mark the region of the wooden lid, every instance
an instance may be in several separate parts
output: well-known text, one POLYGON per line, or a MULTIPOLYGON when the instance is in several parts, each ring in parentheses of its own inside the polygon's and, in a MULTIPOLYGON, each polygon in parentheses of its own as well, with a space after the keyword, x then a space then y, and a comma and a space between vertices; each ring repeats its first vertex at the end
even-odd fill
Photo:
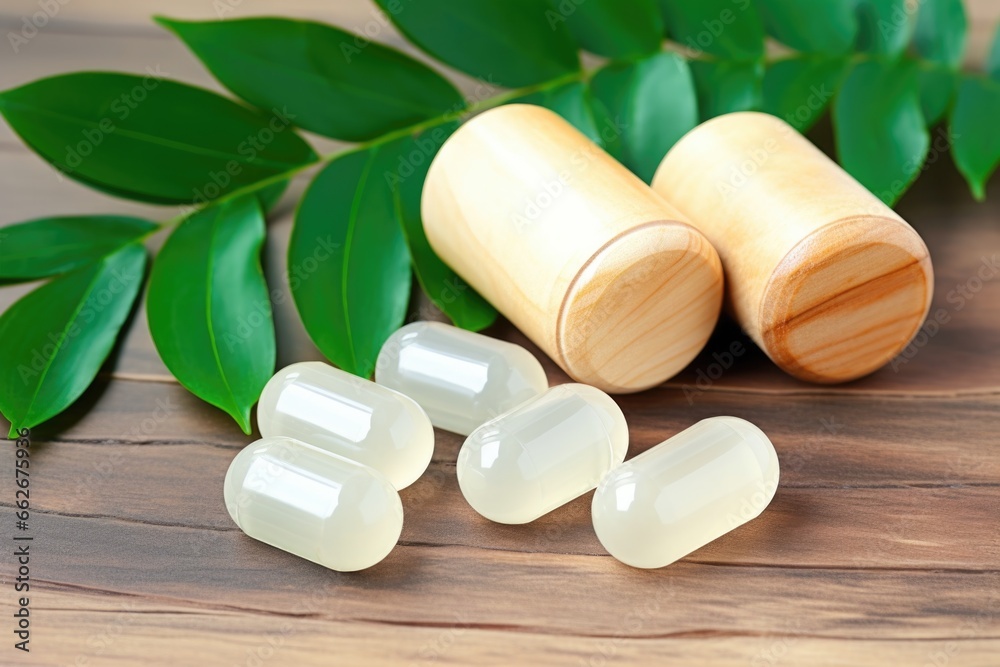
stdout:
POLYGON ((901 351, 915 335, 927 315, 933 291, 933 274, 928 250, 915 231, 899 219, 864 215, 842 219, 820 228, 801 240, 780 262, 765 288, 759 318, 765 351, 784 370, 801 379, 822 384, 853 380, 877 370, 901 351))
POLYGON ((557 359, 573 378, 612 393, 636 392, 659 384, 684 368, 702 349, 715 326, 721 306, 723 286, 721 263, 715 250, 701 234, 686 224, 674 221, 651 221, 624 231, 600 248, 576 275, 561 305, 556 331, 557 359))

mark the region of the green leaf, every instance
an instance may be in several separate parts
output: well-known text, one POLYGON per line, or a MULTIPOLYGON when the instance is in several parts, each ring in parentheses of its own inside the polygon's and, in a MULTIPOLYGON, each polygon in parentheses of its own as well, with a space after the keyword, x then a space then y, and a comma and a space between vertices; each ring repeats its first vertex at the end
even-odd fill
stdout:
POLYGON ((560 14, 554 14, 547 0, 476 0, 472 2, 455 2, 451 0, 424 0, 408 3, 397 0, 375 0, 401 32, 418 47, 443 62, 471 75, 499 85, 513 88, 533 85, 579 70, 580 66, 576 45, 560 14))
POLYGON ((756 62, 708 61, 691 61, 690 66, 697 93, 698 107, 702 121, 724 114, 733 112, 759 109, 762 104, 762 81, 764 73, 763 63, 756 62))
POLYGON ((593 53, 614 58, 630 57, 659 51, 663 38, 663 24, 654 0, 630 0, 626 3, 619 0, 549 0, 551 7, 547 13, 551 24, 565 23, 572 35, 583 48, 593 53))
POLYGON ((1000 81, 1000 27, 998 27, 986 64, 986 71, 992 79, 1000 81))
POLYGON ((841 165, 874 194, 890 205, 895 203, 920 172, 929 147, 929 135, 921 110, 916 86, 915 68, 906 63, 888 63, 874 60, 857 64, 848 76, 834 105, 833 116, 837 148, 841 165))
POLYGON ((263 217, 256 198, 244 196, 200 210, 186 218, 167 240, 154 262, 147 298, 148 323, 153 340, 164 363, 183 386, 204 400, 230 414, 247 434, 251 433, 250 410, 275 369, 275 341, 269 294, 262 272, 259 257, 265 233, 263 217))
POLYGON ((545 107, 556 112, 598 145, 603 145, 602 131, 608 129, 602 125, 599 127, 588 86, 580 82, 573 82, 559 87, 547 89, 514 99, 510 103, 532 104, 545 107))
POLYGON ((157 21, 177 34, 221 83, 243 99, 265 111, 285 108, 294 125, 326 136, 353 142, 364 141, 465 106, 463 97, 445 78, 426 66, 393 49, 322 23, 278 18, 257 18, 203 22, 184 22, 157 17, 157 21))
POLYGON ((145 249, 140 244, 131 244, 98 261, 53 279, 20 299, 0 317, 0 409, 11 423, 11 436, 17 429, 33 427, 51 418, 72 404, 92 382, 111 350, 119 332, 131 309, 142 283, 146 259, 145 249))
POLYGON ((393 175, 427 155, 422 153, 415 158, 405 158, 382 145, 339 156, 317 175, 300 202, 291 236, 288 258, 290 283, 294 299, 305 328, 320 351, 339 368, 363 377, 371 377, 381 345, 404 322, 411 284, 409 257, 401 227, 396 218, 392 192, 393 175))
POLYGON ((434 304, 451 319, 456 326, 473 331, 484 329, 495 321, 498 312, 493 307, 439 258, 431 247, 424 232, 420 207, 422 186, 433 155, 458 125, 434 128, 419 138, 406 137, 386 146, 385 150, 403 156, 426 155, 426 159, 402 173, 398 169, 392 188, 395 215, 401 226, 414 270, 423 291, 434 304))
POLYGON ((129 199, 168 204, 181 204, 211 200, 227 192, 312 162, 316 157, 310 147, 289 127, 286 116, 266 116, 208 91, 160 78, 154 70, 146 77, 125 74, 85 72, 49 77, 0 93, 0 111, 26 144, 66 175, 102 191, 129 199))
POLYGON ((43 218, 0 228, 0 280, 28 280, 51 276, 79 268, 113 253, 156 229, 155 224, 139 218, 108 215, 92 215, 43 218))
POLYGON ((914 48, 923 58, 952 69, 957 69, 963 61, 967 38, 967 20, 963 0, 921 0, 917 15, 914 37, 914 48))
POLYGON ((945 117, 955 98, 960 77, 958 73, 946 67, 930 62, 920 62, 918 74, 919 95, 922 113, 928 127, 933 127, 945 117))
POLYGON ((957 166, 968 182, 975 197, 980 201, 985 198, 985 184, 1000 163, 1000 134, 995 127, 1000 116, 1000 82, 978 77, 968 76, 962 81, 951 117, 951 135, 953 156, 957 166))
POLYGON ((846 57, 805 55, 781 60, 770 65, 765 72, 762 89, 762 110, 785 120, 801 132, 807 132, 821 116, 837 92, 847 72, 848 61, 846 57))
POLYGON ((756 60, 764 54, 764 29, 758 9, 751 0, 660 0, 660 6, 666 20, 668 31, 674 40, 696 53, 707 52, 721 58, 735 60, 756 60))
POLYGON ((757 0, 757 5, 768 33, 777 40, 793 49, 809 53, 838 54, 849 52, 854 45, 858 27, 854 12, 853 0, 824 0, 820 2, 804 2, 800 0, 757 0))
POLYGON ((621 133, 617 141, 607 142, 613 154, 641 178, 649 182, 668 149, 698 122, 697 100, 691 72, 686 61, 676 54, 663 52, 629 65, 612 65, 599 70, 592 79, 591 88, 594 95, 603 105, 621 133))
POLYGON ((856 13, 858 21, 857 45, 860 50, 871 53, 897 56, 903 52, 912 40, 916 24, 916 5, 910 0, 854 0, 856 4, 856 13))

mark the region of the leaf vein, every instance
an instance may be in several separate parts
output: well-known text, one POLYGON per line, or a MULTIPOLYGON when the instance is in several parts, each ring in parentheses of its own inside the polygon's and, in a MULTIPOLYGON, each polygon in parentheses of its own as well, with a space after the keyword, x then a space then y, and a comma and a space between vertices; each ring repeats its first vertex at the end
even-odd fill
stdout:
POLYGON ((245 429, 249 426, 244 424, 242 411, 223 366, 218 347, 218 343, 216 335, 212 308, 213 276, 215 260, 215 249, 220 221, 224 221, 221 210, 225 205, 214 210, 211 225, 211 232, 208 245, 209 251, 206 267, 205 297, 206 301, 206 322, 210 346, 217 369, 226 391, 231 400, 234 411, 240 415, 240 427, 245 429))
POLYGON ((350 320, 350 312, 348 292, 348 280, 350 272, 353 240, 359 212, 369 176, 373 168, 378 151, 378 147, 374 147, 371 151, 359 177, 348 218, 348 223, 345 238, 345 248, 341 279, 341 296, 348 346, 354 371, 358 369, 357 352, 350 320))
POLYGON ((68 331, 79 316, 84 306, 89 299, 103 273, 104 266, 107 261, 107 256, 97 263, 97 272, 91 280, 74 309, 73 313, 64 326, 56 343, 53 350, 40 374, 33 393, 27 405, 22 419, 27 422, 42 387, 50 369, 54 364, 68 336, 68 331))
MULTIPOLYGON (((245 160, 245 157, 237 152, 230 152, 203 147, 181 141, 160 137, 143 132, 120 127, 115 127, 114 134, 127 137, 150 144, 203 156, 236 161, 245 164, 252 164, 271 167, 275 169, 284 169, 295 166, 299 163, 273 161, 256 156, 251 160, 245 160)), ((7 103, 11 107, 18 107, 23 110, 71 123, 90 128, 99 128, 99 122, 53 111, 51 110, 18 103, 7 103)))

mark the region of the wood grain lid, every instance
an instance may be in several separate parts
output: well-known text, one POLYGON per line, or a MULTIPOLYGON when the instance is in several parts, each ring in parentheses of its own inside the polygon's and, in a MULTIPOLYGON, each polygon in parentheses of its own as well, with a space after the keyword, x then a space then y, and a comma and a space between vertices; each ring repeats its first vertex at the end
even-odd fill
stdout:
POLYGON ((637 392, 659 384, 683 369, 705 345, 719 317, 723 291, 722 269, 718 254, 703 235, 685 223, 674 221, 651 221, 620 232, 595 253, 574 278, 560 308, 556 334, 559 362, 574 378, 613 393, 637 392))
POLYGON ((760 306, 759 318, 765 351, 783 369, 804 381, 834 383, 855 379, 877 370, 900 352, 918 331, 929 309, 933 290, 933 273, 928 250, 916 232, 900 219, 860 214, 822 226, 801 240, 780 262, 766 286, 760 306))

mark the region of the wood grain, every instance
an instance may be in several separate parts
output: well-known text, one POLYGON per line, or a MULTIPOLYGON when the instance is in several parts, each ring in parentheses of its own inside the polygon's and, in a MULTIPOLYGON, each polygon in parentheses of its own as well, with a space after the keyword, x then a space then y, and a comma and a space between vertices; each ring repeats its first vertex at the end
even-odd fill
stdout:
POLYGON ((868 375, 896 356, 919 330, 931 304, 933 275, 929 254, 922 240, 907 223, 787 123, 771 115, 757 112, 743 112, 716 117, 689 132, 664 156, 651 185, 709 239, 719 252, 726 275, 726 306, 737 322, 776 364, 795 377, 816 383, 840 383, 868 375))
MULTIPOLYGON (((1000 250, 1000 187, 995 179, 986 205, 975 204, 947 158, 934 161, 897 210, 925 239, 935 265, 935 294, 930 313, 946 320, 888 367, 855 382, 828 388, 798 381, 775 367, 731 321, 725 321, 689 368, 662 387, 619 399, 630 425, 630 457, 703 417, 729 413, 758 423, 774 440, 784 474, 774 504, 761 517, 663 571, 634 571, 606 556, 592 533, 586 496, 528 526, 495 526, 474 515, 458 494, 453 464, 461 439, 441 431, 429 474, 402 494, 407 516, 402 544, 384 564, 366 573, 340 576, 248 539, 229 522, 222 504, 221 478, 234 452, 249 442, 224 414, 192 397, 168 376, 150 343, 142 312, 97 383, 63 416, 36 430, 32 475, 37 538, 32 574, 33 652, 26 657, 0 645, 0 664, 9 665, 301 665, 704 665, 713 666, 838 665, 996 666, 1000 639, 1000 279, 975 281, 981 266, 1000 250), (744 350, 721 369, 735 342, 744 350)), ((71 69, 132 69, 159 62, 172 76, 218 89, 185 49, 148 23, 148 14, 165 11, 188 18, 216 16, 211 2, 184 0, 172 3, 69 2, 20 55, 2 61, 0 88, 71 69)), ((0 225, 54 213, 117 212, 166 219, 173 211, 114 200, 55 176, 0 125, 0 225)), ((282 277, 294 192, 271 218, 265 260, 269 283, 285 296, 276 301, 280 364, 320 358, 299 325, 282 277)), ((233 15, 280 14, 311 16, 352 27, 371 10, 367 1, 272 3, 244 0, 233 15)), ((972 58, 981 61, 1000 14, 1000 3, 974 0, 972 35, 972 58)), ((10 0, 0 10, 2 33, 36 8, 34 0, 10 0)), ((0 505, 11 516, 13 449, 3 448, 0 505)), ((13 560, 0 556, 3 613, 11 613, 13 560)), ((488 333, 540 350, 505 320, 488 333)), ((0 308, 5 308, 30 285, 0 289, 0 308)), ((543 356, 550 383, 568 381, 565 372, 543 356)), ((420 317, 441 316, 422 303, 420 317)), ((389 27, 379 38, 398 39, 389 27)))
MULTIPOLYGON (((402 624, 388 626, 373 620, 332 621, 315 618, 278 618, 235 610, 215 611, 140 598, 113 598, 83 591, 46 590, 39 597, 39 607, 65 632, 45 637, 60 653, 93 664, 130 664, 140 660, 149 665, 197 664, 210 654, 222 664, 245 664, 251 655, 262 659, 265 664, 323 664, 335 645, 337 657, 365 655, 365 665, 483 665, 507 667, 515 660, 527 665, 553 664, 709 664, 724 667, 760 666, 777 664, 831 666, 874 664, 880 656, 893 655, 904 665, 920 665, 947 656, 949 664, 993 666, 997 641, 976 635, 981 626, 974 621, 958 637, 915 640, 811 637, 796 634, 797 620, 767 633, 704 632, 645 637, 556 635, 524 630, 517 632, 515 649, 507 629, 475 626, 456 617, 446 626, 402 624), (384 641, 389 632, 394 641, 384 641)), ((622 620, 622 627, 643 629, 647 615, 656 609, 654 605, 622 620)))
POLYGON ((428 238, 438 255, 575 379, 613 393, 627 393, 649 388, 676 374, 701 350, 715 326, 722 301, 722 271, 716 251, 671 205, 557 114, 541 107, 517 104, 492 109, 464 124, 442 145, 427 174, 420 207, 428 238))

